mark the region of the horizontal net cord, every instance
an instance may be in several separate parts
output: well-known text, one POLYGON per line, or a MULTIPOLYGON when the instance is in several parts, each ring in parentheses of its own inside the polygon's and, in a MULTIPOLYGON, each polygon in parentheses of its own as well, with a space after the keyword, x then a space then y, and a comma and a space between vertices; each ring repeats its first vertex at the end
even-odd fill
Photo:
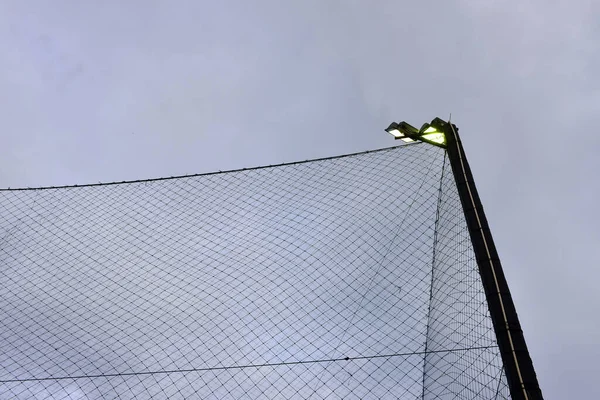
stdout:
POLYGON ((497 346, 480 346, 467 348, 439 350, 388 354, 368 356, 361 356, 314 360, 297 361, 274 363, 269 363, 245 365, 183 369, 156 371, 151 371, 105 374, 74 376, 48 377, 4 380, 0 380, 0 383, 33 382, 38 381, 48 381, 67 380, 84 379, 105 378, 129 376, 149 375, 182 373, 199 372, 225 370, 254 368, 273 367, 296 365, 359 360, 364 360, 382 358, 387 358, 420 355, 463 352, 477 350, 485 350, 499 347, 497 346))

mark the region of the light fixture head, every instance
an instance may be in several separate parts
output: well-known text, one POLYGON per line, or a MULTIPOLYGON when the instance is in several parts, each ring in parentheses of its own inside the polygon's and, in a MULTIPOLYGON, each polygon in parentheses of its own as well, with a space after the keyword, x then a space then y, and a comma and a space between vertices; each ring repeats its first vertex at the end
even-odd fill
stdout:
POLYGON ((387 132, 396 138, 396 139, 404 137, 404 134, 398 129, 398 125, 396 122, 392 122, 389 126, 389 127, 384 130, 387 132))
POLYGON ((429 124, 424 124, 421 129, 420 132, 422 134, 428 134, 440 132, 435 128, 429 124))
POLYGON ((436 124, 434 125, 432 120, 432 124, 424 123, 419 132, 420 134, 419 139, 428 143, 440 146, 445 146, 446 142, 445 134, 442 125, 436 124))
POLYGON ((411 142, 415 141, 416 137, 418 135, 418 131, 415 127, 403 121, 399 123, 394 122, 385 130, 392 135, 396 139, 400 139, 406 142, 411 142))

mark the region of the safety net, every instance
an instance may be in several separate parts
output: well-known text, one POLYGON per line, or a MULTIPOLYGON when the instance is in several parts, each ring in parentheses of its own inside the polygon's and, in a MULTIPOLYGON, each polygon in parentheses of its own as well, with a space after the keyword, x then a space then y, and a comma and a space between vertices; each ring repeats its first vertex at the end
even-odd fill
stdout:
POLYGON ((0 197, 0 399, 509 399, 505 374, 455 182, 444 150, 427 144, 415 143, 386 149, 338 157, 225 172, 131 182, 31 189, 1 189, 0 197))

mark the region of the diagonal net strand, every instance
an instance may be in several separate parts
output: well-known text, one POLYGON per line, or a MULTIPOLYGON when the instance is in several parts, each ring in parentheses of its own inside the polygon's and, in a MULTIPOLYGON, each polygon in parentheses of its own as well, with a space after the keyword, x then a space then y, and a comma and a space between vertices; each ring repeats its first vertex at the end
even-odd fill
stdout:
POLYGON ((307 399, 502 399, 509 398, 506 380, 462 210, 444 150, 420 143, 346 156, 221 173, 115 184, 0 191, 0 362, 0 398, 105 399, 191 399, 307 399))
MULTIPOLYGON (((382 265, 386 258, 390 253, 390 251, 402 229, 407 218, 416 201, 431 170, 437 159, 432 157, 432 161, 429 165, 424 178, 414 193, 412 198, 409 202, 405 212, 391 240, 384 250, 382 256, 381 260, 373 269, 374 271, 369 279, 364 292, 360 299, 360 301, 351 316, 347 323, 347 326, 352 326, 358 310, 362 310, 363 303, 367 295, 370 291, 375 278, 377 277, 381 270, 382 265)), ((344 343, 345 336, 349 329, 345 329, 342 333, 335 348, 337 351, 340 347, 340 344, 344 343)), ((325 383, 321 381, 321 376, 319 376, 317 380, 319 387, 325 383)), ((316 387, 312 392, 311 397, 319 391, 316 387)))

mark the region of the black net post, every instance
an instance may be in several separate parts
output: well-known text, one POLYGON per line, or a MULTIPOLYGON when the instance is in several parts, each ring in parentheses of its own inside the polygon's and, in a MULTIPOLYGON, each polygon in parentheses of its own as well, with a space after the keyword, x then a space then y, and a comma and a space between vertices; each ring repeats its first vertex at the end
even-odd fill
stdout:
POLYGON ((498 344, 504 365, 512 400, 537 400, 543 398, 526 344, 513 301, 501 265, 488 224, 458 132, 458 128, 446 122, 443 126, 447 144, 447 153, 453 173, 474 250, 498 344))

